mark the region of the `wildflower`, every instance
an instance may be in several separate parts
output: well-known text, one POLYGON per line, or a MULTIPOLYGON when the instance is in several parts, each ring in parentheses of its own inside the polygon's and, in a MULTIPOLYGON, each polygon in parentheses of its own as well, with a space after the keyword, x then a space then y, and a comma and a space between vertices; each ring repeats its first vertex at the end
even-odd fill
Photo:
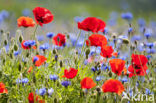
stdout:
POLYGON ((53 37, 53 43, 58 46, 60 46, 65 45, 66 41, 66 38, 64 34, 58 33, 57 35, 53 37))
POLYGON ((106 45, 102 46, 100 55, 106 58, 108 58, 112 57, 112 54, 114 50, 113 50, 112 46, 104 46, 106 45))
POLYGON ((30 49, 32 47, 33 49, 36 43, 34 40, 25 40, 23 41, 22 41, 21 45, 23 49, 30 49))
POLYGON ((42 50, 50 49, 49 48, 49 44, 48 43, 44 43, 42 46, 41 44, 39 48, 42 50))
POLYGON ((30 16, 31 12, 29 8, 28 10, 27 8, 23 10, 22 13, 24 16, 30 16))
POLYGON ((37 103, 35 102, 40 103, 45 103, 45 100, 43 100, 39 99, 39 96, 35 95, 35 97, 32 91, 30 94, 29 92, 28 99, 29 103, 37 103))
POLYGON ((104 78, 101 76, 97 76, 96 79, 96 81, 100 81, 104 78))
POLYGON ((146 24, 145 20, 143 18, 139 18, 138 20, 138 24, 140 27, 144 27, 146 24))
POLYGON ((53 88, 49 88, 51 89, 48 89, 48 94, 51 96, 54 91, 53 88))
POLYGON ((21 53, 19 51, 14 51, 14 56, 17 56, 21 53))
POLYGON ((31 94, 30 92, 28 97, 29 103, 34 103, 34 95, 32 91, 31 94))
POLYGON ((58 76, 54 74, 55 75, 50 75, 49 78, 54 81, 56 81, 58 78, 58 76))
POLYGON ((144 35, 148 40, 149 36, 150 38, 152 34, 150 33, 145 33, 144 35))
POLYGON ((26 27, 24 28, 29 27, 34 27, 35 25, 35 23, 32 18, 28 17, 25 17, 23 16, 17 19, 18 28, 19 27, 26 27))
POLYGON ((124 87, 123 84, 118 80, 110 79, 106 81, 105 81, 102 87, 102 89, 104 93, 108 92, 112 92, 113 94, 113 92, 118 94, 119 95, 124 91, 124 87))
POLYGON ((53 18, 53 14, 47 9, 42 7, 37 7, 33 9, 33 13, 36 21, 38 25, 39 24, 41 26, 43 26, 43 24, 47 24, 51 22, 52 22, 53 18))
POLYGON ((109 61, 111 68, 112 72, 113 72, 119 76, 120 76, 122 72, 125 67, 125 61, 121 59, 112 59, 109 61))
POLYGON ((107 40, 105 36, 100 34, 91 34, 93 35, 89 36, 88 40, 86 40, 86 45, 89 46, 94 46, 99 47, 97 46, 107 45, 107 40))
POLYGON ((28 83, 29 79, 28 81, 28 78, 25 78, 20 81, 24 84, 28 83))
POLYGON ((43 88, 39 89, 39 95, 43 96, 43 94, 44 96, 46 92, 46 88, 43 88))
POLYGON ((52 32, 46 34, 47 38, 51 39, 54 35, 54 33, 50 33, 52 32))
POLYGON ((97 32, 96 33, 100 31, 102 31, 103 32, 106 25, 105 22, 100 19, 93 17, 88 17, 81 22, 82 23, 78 22, 78 28, 86 31, 92 31, 93 33, 97 32))
POLYGON ((38 36, 37 35, 37 40, 40 41, 44 41, 44 36, 42 35, 38 36))
POLYGON ((85 78, 81 80, 81 88, 90 89, 96 86, 96 84, 93 80, 93 79, 89 77, 85 77, 85 78))
POLYGON ((36 67, 37 65, 38 67, 42 65, 42 64, 48 59, 41 55, 37 55, 35 56, 34 56, 32 60, 36 67))
POLYGON ((3 93, 9 94, 8 93, 8 91, 5 87, 4 83, 0 82, 0 94, 3 93))
POLYGON ((71 83, 70 81, 62 81, 61 84, 65 87, 67 87, 72 84, 71 83))
POLYGON ((64 72, 64 76, 62 76, 68 79, 73 79, 77 74, 78 70, 73 68, 68 69, 70 70, 65 69, 64 72))
POLYGON ((20 84, 21 83, 21 79, 18 78, 16 81, 16 84, 20 84))
POLYGON ((134 18, 133 17, 132 13, 128 12, 126 13, 122 13, 121 16, 123 19, 130 21, 134 18))
POLYGON ((147 64, 148 60, 146 56, 142 55, 131 54, 133 55, 130 57, 132 57, 131 64, 128 69, 129 73, 130 71, 129 77, 136 76, 136 75, 141 76, 142 76, 146 75, 146 71, 148 68, 146 64, 147 64))
POLYGON ((78 23, 78 22, 82 22, 84 19, 85 18, 76 16, 75 18, 74 16, 74 21, 78 23))
MULTIPOLYGON (((28 73, 30 73, 32 71, 33 67, 32 66, 28 69, 28 73)), ((37 59, 37 58, 36 57, 36 59, 37 59)))

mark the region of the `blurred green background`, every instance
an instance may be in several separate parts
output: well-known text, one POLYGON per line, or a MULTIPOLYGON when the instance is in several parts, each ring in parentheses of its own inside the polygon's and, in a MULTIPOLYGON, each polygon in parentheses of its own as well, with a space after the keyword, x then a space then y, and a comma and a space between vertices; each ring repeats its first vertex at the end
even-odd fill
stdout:
POLYGON ((115 11, 119 12, 120 13, 129 11, 133 13, 135 18, 142 17, 144 17, 146 20, 151 19, 155 19, 156 11, 155 13, 156 9, 155 3, 156 5, 156 0, 0 0, 0 10, 5 9, 10 11, 13 13, 15 13, 15 16, 18 17, 22 15, 22 10, 26 8, 28 8, 31 10, 36 7, 38 6, 45 7, 51 10, 55 17, 56 20, 56 18, 61 20, 62 19, 66 20, 67 19, 73 19, 74 16, 94 16, 103 18, 104 20, 109 18, 109 16, 110 12, 115 11))

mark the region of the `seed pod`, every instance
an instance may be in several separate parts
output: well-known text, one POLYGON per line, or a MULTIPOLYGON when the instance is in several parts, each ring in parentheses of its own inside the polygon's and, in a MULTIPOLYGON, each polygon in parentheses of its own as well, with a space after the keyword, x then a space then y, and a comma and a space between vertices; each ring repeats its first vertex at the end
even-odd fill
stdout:
POLYGON ((90 49, 88 48, 85 53, 87 56, 89 55, 90 51, 90 49))
POLYGON ((111 77, 112 77, 112 75, 111 70, 108 75, 111 77))
POLYGON ((57 52, 55 48, 53 51, 53 54, 56 54, 57 52))
POLYGON ((18 69, 20 72, 22 67, 20 63, 18 66, 18 69))
POLYGON ((16 43, 14 46, 14 50, 17 51, 18 49, 18 47, 16 43))
POLYGON ((21 44, 23 40, 23 36, 21 34, 18 39, 21 44))
POLYGON ((125 44, 129 44, 129 40, 127 39, 123 39, 123 43, 125 44))
POLYGON ((2 35, 4 32, 4 30, 2 29, 0 31, 2 35))
POLYGON ((67 33, 67 39, 71 38, 70 37, 69 33, 68 35, 67 33))
POLYGON ((54 103, 57 103, 57 98, 54 98, 54 103))
POLYGON ((5 46, 9 43, 8 42, 7 40, 4 40, 4 44, 5 46))
POLYGON ((63 63, 64 62, 60 61, 60 67, 63 67, 63 63))

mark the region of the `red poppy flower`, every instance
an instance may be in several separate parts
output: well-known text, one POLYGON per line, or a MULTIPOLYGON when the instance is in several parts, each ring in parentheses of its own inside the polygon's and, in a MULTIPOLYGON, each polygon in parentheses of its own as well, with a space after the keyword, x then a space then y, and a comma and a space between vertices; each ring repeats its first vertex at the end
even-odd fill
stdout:
POLYGON ((37 55, 33 57, 32 60, 36 67, 37 66, 38 67, 42 65, 42 64, 48 59, 41 55, 37 55))
POLYGON ((31 94, 30 92, 28 97, 29 103, 34 103, 34 95, 32 91, 31 94))
POLYGON ((102 89, 104 93, 108 92, 117 93, 119 95, 124 91, 124 87, 123 84, 118 80, 110 79, 105 82, 104 83, 102 87, 102 89))
POLYGON ((4 83, 0 82, 0 95, 2 93, 6 93, 7 95, 8 91, 5 87, 4 83))
POLYGON ((65 69, 64 72, 64 76, 62 77, 66 77, 68 79, 73 79, 77 74, 78 70, 73 68, 68 69, 70 70, 65 69))
POLYGON ((142 64, 142 66, 147 64, 148 60, 146 56, 142 55, 138 55, 132 54, 131 58, 132 56, 132 62, 131 60, 132 64, 139 66, 141 66, 142 64))
POLYGON ((147 64, 148 60, 146 57, 147 56, 142 55, 138 55, 132 54, 131 58, 132 56, 132 60, 131 63, 133 63, 129 66, 128 70, 130 73, 129 72, 129 77, 136 76, 136 75, 141 76, 142 76, 146 75, 146 71, 148 68, 146 64, 147 64))
POLYGON ((53 43, 58 46, 60 46, 65 45, 66 39, 65 35, 64 34, 58 33, 57 35, 53 37, 53 43))
POLYGON ((32 91, 31 94, 30 92, 28 97, 29 103, 36 103, 37 102, 38 103, 45 103, 45 101, 38 98, 40 97, 36 95, 35 97, 32 91), (35 101, 34 98, 36 98, 36 102, 35 101))
POLYGON ((93 35, 89 36, 88 40, 86 40, 86 45, 89 46, 96 46, 97 47, 98 46, 107 45, 107 40, 104 35, 98 34, 91 34, 93 35))
POLYGON ((106 25, 105 22, 100 19, 99 19, 95 17, 88 17, 81 22, 82 23, 78 22, 78 28, 86 31, 92 31, 93 33, 97 32, 96 33, 100 31, 102 31, 103 32, 106 25))
POLYGON ((35 25, 35 23, 32 18, 28 17, 25 17, 23 16, 17 19, 17 21, 18 27, 22 27, 20 26, 27 27, 34 27, 35 25))
POLYGON ((104 45, 101 47, 101 51, 100 55, 106 58, 108 58, 112 57, 112 54, 114 50, 113 50, 112 46, 108 46, 104 45))
POLYGON ((39 24, 40 26, 44 26, 42 25, 45 24, 52 22, 53 18, 53 14, 47 9, 42 7, 37 7, 33 9, 33 13, 36 21, 38 25, 39 24))
POLYGON ((125 61, 121 59, 112 59, 109 61, 111 68, 112 72, 118 75, 119 76, 120 76, 125 67, 125 61))
POLYGON ((28 70, 28 73, 30 73, 33 69, 32 65, 28 70))
POLYGON ((96 86, 96 84, 93 80, 92 78, 88 77, 87 77, 82 80, 81 81, 81 88, 90 89, 96 86))

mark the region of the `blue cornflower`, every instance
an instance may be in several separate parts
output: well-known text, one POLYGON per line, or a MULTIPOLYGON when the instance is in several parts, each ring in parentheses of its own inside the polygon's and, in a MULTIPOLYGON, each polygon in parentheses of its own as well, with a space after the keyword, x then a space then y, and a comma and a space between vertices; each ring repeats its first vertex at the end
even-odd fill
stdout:
POLYGON ((150 48, 154 47, 154 43, 146 43, 146 46, 150 48))
POLYGON ((51 96, 54 91, 53 88, 49 88, 51 89, 48 89, 48 95, 51 96))
POLYGON ((84 20, 84 17, 80 17, 76 16, 75 18, 74 16, 74 21, 76 22, 80 22, 84 20))
POLYGON ((128 30, 128 32, 132 32, 133 30, 134 29, 130 27, 128 30))
POLYGON ((93 67, 90 69, 94 72, 96 72, 96 71, 95 67, 93 67))
POLYGON ((26 8, 26 9, 23 10, 22 13, 24 16, 30 16, 31 12, 31 10, 26 8))
POLYGON ((20 84, 21 83, 21 79, 18 78, 16 81, 16 84, 20 84))
POLYGON ((34 63, 40 59, 36 56, 33 58, 33 61, 34 63))
POLYGON ((146 92, 144 92, 148 95, 151 94, 151 91, 147 88, 146 87, 146 92))
POLYGON ((62 81, 61 84, 65 87, 67 87, 72 84, 71 83, 70 81, 62 81))
POLYGON ((28 40, 24 42, 24 46, 29 47, 33 46, 37 43, 36 42, 35 40, 28 40))
POLYGON ((44 43, 42 46, 41 44, 39 48, 42 50, 50 49, 48 48, 50 47, 48 43, 44 43))
POLYGON ((37 38, 38 41, 44 41, 44 36, 42 35, 38 35, 37 38))
POLYGON ((20 51, 14 51, 14 56, 18 56, 20 53, 20 51))
POLYGON ((133 19, 133 14, 129 12, 125 13, 122 13, 121 16, 122 18, 129 21, 133 19))
POLYGON ((148 40, 149 36, 150 38, 152 34, 150 33, 145 33, 144 35, 148 40))
POLYGON ((96 79, 96 81, 99 81, 103 79, 103 76, 97 76, 96 79))
POLYGON ((47 38, 51 39, 55 34, 51 32, 50 32, 46 34, 47 38))
POLYGON ((51 75, 48 77, 52 80, 56 81, 58 78, 58 76, 54 74, 55 75, 51 75))
POLYGON ((156 52, 155 48, 151 48, 151 49, 147 48, 149 49, 146 49, 146 52, 150 54, 152 54, 156 53, 156 52))
POLYGON ((140 41, 142 39, 140 35, 134 35, 131 39, 132 42, 136 41, 140 41))
POLYGON ((42 88, 40 89, 39 90, 39 95, 43 96, 44 95, 46 94, 46 88, 42 88))
POLYGON ((108 28, 104 28, 103 34, 104 32, 104 34, 108 34, 109 31, 108 28))
POLYGON ((145 20, 143 18, 139 18, 138 20, 138 24, 140 27, 144 27, 146 24, 145 20))
POLYGON ((149 59, 153 56, 150 55, 145 56, 149 59))
POLYGON ((28 81, 28 78, 25 78, 21 80, 23 84, 26 83, 28 83, 29 79, 28 81))
POLYGON ((126 77, 124 77, 120 80, 123 82, 127 82, 128 80, 128 78, 126 77))

